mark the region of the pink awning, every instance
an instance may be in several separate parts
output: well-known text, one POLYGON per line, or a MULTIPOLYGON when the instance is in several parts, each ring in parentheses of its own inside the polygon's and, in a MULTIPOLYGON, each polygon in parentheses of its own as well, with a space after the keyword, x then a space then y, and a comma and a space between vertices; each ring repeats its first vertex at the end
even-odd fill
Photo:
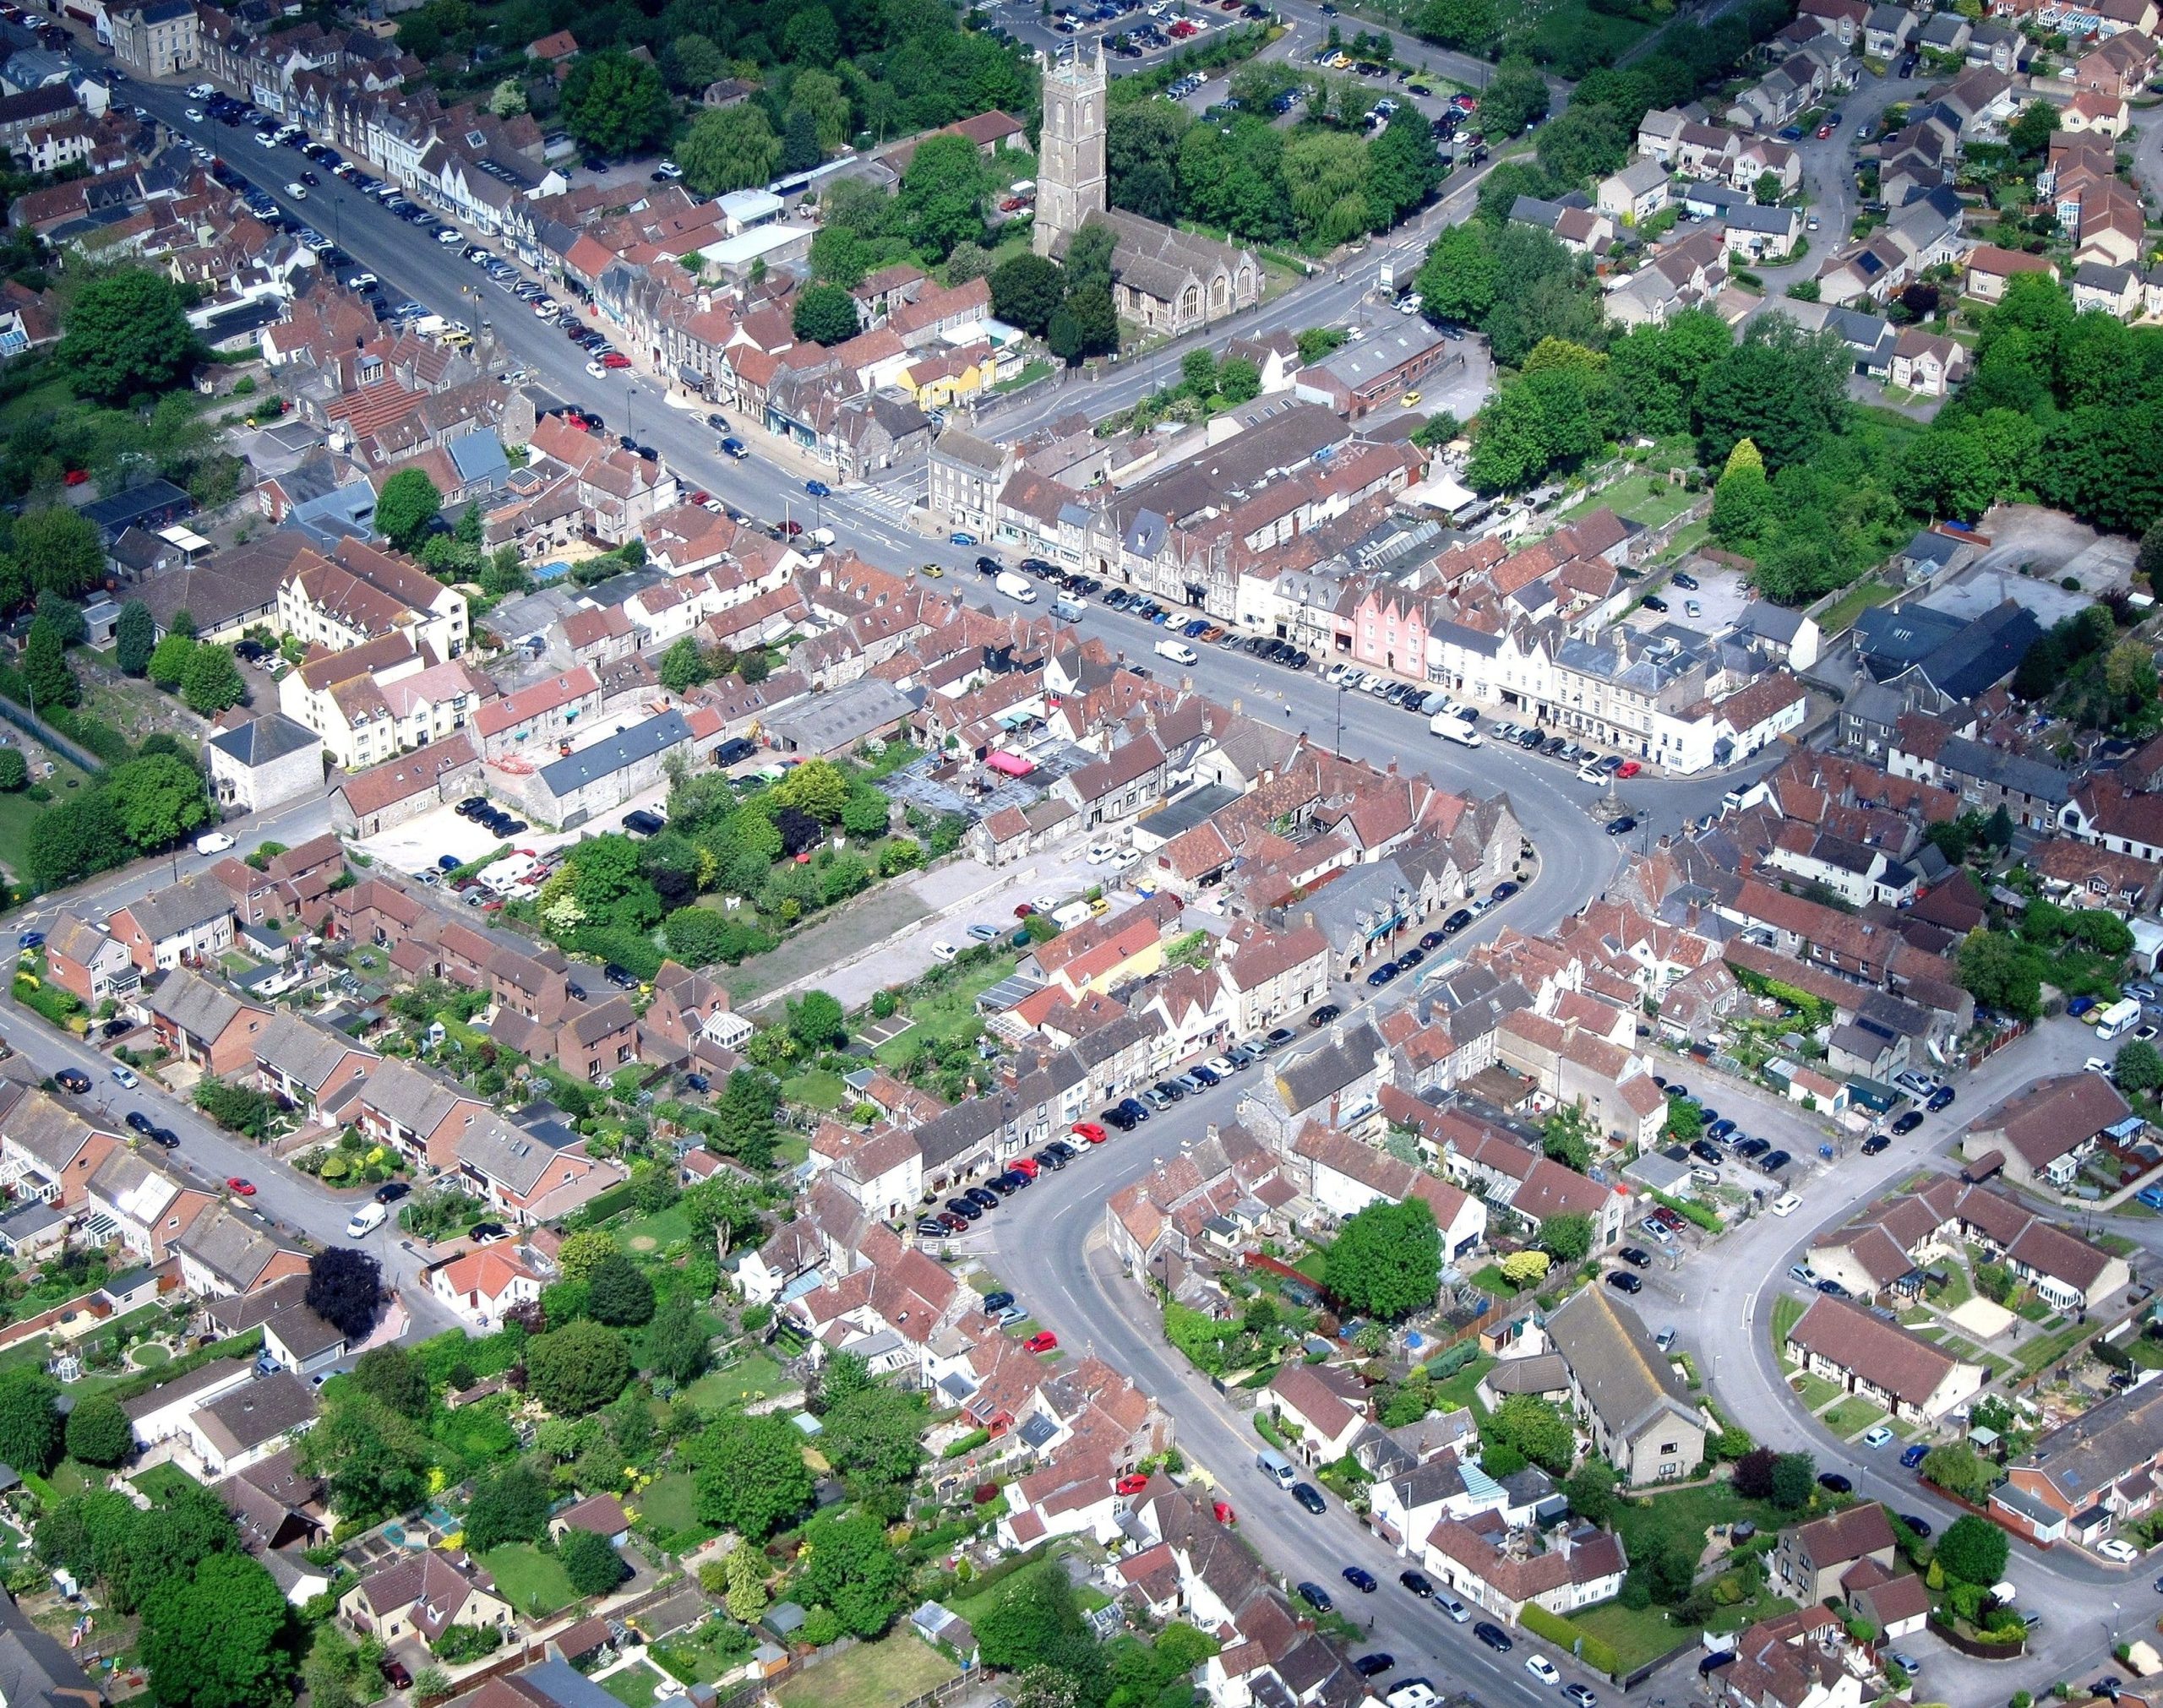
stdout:
POLYGON ((985 762, 988 767, 1007 775, 1018 778, 1029 775, 1036 768, 1032 761, 1020 756, 1000 751, 991 753, 985 762))

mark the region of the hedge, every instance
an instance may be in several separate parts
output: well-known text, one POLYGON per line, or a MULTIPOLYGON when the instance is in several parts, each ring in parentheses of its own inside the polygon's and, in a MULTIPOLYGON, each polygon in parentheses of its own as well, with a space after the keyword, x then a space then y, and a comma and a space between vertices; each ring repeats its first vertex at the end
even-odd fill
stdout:
POLYGON ((1519 1618, 1525 1629, 1568 1651, 1576 1653, 1585 1666, 1611 1678, 1619 1677, 1622 1669, 1619 1655, 1610 1644, 1583 1630, 1570 1620, 1552 1613, 1535 1602, 1528 1602, 1520 1609, 1519 1618))
POLYGON ((597 1227, 618 1211, 633 1205, 637 1193, 635 1183, 627 1181, 597 1194, 573 1216, 566 1218, 566 1225, 577 1228, 597 1227))
POLYGON ((988 1429, 979 1428, 956 1439, 944 1450, 942 1457, 950 1460, 961 1457, 989 1442, 991 1438, 988 1429))
POLYGON ((185 1354, 153 1369, 114 1383, 104 1390, 106 1396, 118 1402, 135 1398, 193 1369, 218 1358, 253 1358, 262 1349, 263 1332, 259 1327, 185 1354))
POLYGON ((1707 1232, 1717 1233, 1724 1230, 1724 1222, 1717 1214, 1700 1203, 1681 1199, 1664 1192, 1648 1188, 1646 1192, 1655 1202, 1675 1211, 1707 1232))

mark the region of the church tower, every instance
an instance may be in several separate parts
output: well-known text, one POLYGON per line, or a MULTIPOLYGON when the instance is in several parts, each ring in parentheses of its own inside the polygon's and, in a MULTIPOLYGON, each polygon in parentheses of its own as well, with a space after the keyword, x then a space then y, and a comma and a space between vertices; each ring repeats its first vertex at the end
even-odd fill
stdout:
POLYGON ((1086 50, 1078 45, 1046 66, 1043 79, 1043 118, 1040 131, 1036 206, 1032 240, 1035 253, 1049 256, 1091 217, 1106 207, 1107 69, 1100 36, 1086 50))

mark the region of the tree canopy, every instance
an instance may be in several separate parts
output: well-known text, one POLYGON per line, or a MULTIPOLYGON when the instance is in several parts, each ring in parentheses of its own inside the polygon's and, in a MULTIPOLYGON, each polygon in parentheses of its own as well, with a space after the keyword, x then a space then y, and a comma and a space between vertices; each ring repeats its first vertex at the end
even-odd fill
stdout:
POLYGON ((1379 1200, 1346 1219, 1328 1252, 1326 1280, 1329 1291, 1349 1310, 1394 1321, 1432 1302, 1438 1290, 1441 1237, 1426 1200, 1414 1197, 1396 1205, 1379 1200))
POLYGON ((79 393, 101 401, 124 404, 139 394, 166 391, 184 381, 197 356, 199 345, 188 323, 177 287, 164 273, 130 266, 90 280, 81 286, 66 311, 57 357, 79 393))

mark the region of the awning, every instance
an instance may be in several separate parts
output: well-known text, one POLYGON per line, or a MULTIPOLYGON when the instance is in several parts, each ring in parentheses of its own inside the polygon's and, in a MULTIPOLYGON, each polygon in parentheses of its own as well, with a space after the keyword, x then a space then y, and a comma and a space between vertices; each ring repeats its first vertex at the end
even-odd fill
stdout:
POLYGON ((1036 769, 1034 763, 1026 758, 999 750, 990 754, 985 761, 987 767, 1006 775, 1017 778, 1027 775, 1036 769))

